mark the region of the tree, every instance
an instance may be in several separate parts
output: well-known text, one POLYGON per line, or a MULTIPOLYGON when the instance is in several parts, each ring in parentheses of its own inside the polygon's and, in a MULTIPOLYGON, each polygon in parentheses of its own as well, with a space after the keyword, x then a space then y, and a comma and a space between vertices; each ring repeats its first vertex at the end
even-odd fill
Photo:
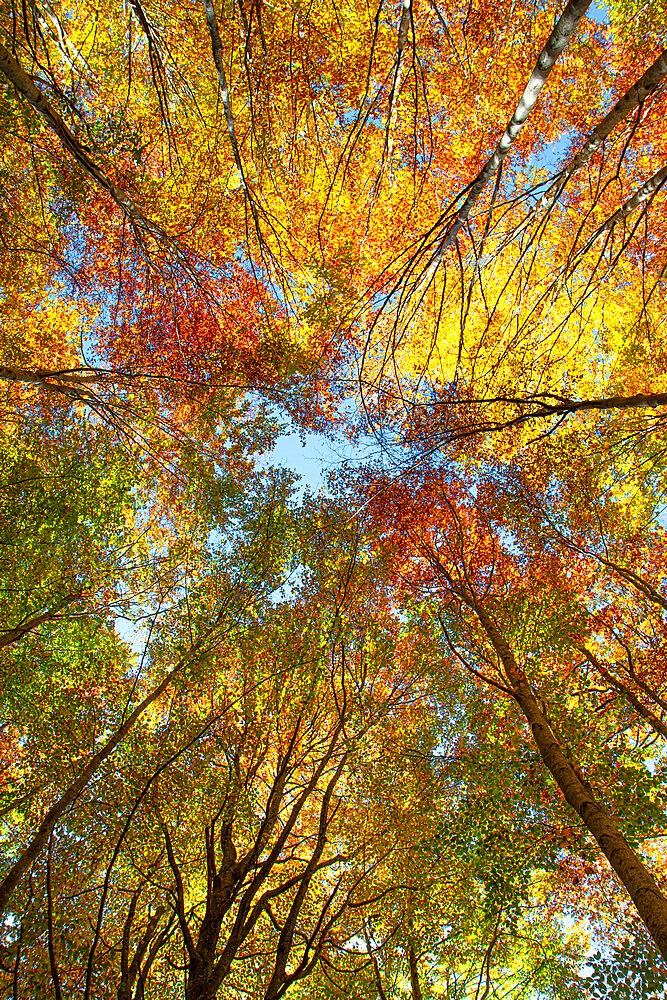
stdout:
MULTIPOLYGON (((515 702, 525 718, 543 762, 569 805, 576 810, 627 890, 658 947, 664 953, 664 923, 667 905, 657 883, 621 832, 610 811, 603 806, 567 744, 557 732, 565 723, 551 721, 552 706, 544 689, 545 666, 539 662, 546 658, 553 668, 552 648, 561 648, 564 640, 576 646, 584 626, 565 602, 543 622, 544 604, 527 589, 527 570, 532 576, 533 590, 542 575, 544 589, 555 586, 544 563, 538 572, 535 562, 496 535, 492 522, 482 516, 460 482, 431 477, 407 499, 397 490, 389 490, 393 528, 389 544, 395 552, 396 568, 414 589, 436 602, 432 613, 440 623, 449 653, 475 678, 515 702)), ((373 484, 371 497, 387 502, 387 492, 373 484)), ((584 648, 586 659, 596 664, 595 658, 584 648)), ((569 736, 581 744, 583 734, 569 736)))

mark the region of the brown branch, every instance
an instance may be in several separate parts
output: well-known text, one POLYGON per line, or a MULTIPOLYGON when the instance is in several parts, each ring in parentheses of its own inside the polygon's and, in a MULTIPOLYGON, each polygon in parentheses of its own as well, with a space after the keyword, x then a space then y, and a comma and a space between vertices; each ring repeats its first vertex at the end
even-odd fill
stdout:
POLYGON ((66 596, 55 608, 28 619, 12 628, 0 633, 0 649, 10 645, 21 640, 30 632, 35 630, 42 624, 49 621, 68 619, 68 616, 60 613, 65 607, 74 602, 82 599, 80 594, 66 596))
POLYGON ((411 992, 412 1000, 423 1000, 422 992, 419 977, 418 961, 414 946, 413 931, 413 920, 412 915, 408 915, 407 926, 408 931, 407 940, 407 954, 410 973, 411 992))
POLYGON ((610 673, 600 662, 595 655, 584 646, 578 648, 595 669, 607 682, 611 686, 625 697, 641 718, 648 722, 652 729, 666 740, 667 738, 667 725, 648 709, 622 681, 610 673))

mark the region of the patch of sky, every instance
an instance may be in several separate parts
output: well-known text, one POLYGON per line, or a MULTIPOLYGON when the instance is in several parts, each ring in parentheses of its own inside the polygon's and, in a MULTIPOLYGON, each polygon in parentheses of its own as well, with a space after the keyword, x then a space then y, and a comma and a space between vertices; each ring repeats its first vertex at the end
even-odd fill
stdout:
POLYGON ((149 630, 147 626, 136 624, 126 618, 119 617, 115 619, 114 626, 116 633, 129 648, 135 657, 143 656, 146 650, 149 637, 149 630))
POLYGON ((587 15, 589 19, 594 21, 599 24, 604 25, 608 25, 610 21, 609 14, 609 10, 607 5, 599 0, 593 0, 593 1, 587 11, 587 15))
POLYGON ((544 170, 554 173, 561 168, 565 156, 569 148, 571 141, 575 134, 575 130, 568 130, 566 133, 547 145, 541 150, 530 157, 528 161, 528 167, 533 169, 544 170))
POLYGON ((523 553, 516 536, 502 526, 497 528, 496 529, 496 536, 505 550, 512 555, 519 558, 523 553))
POLYGON ((657 753, 644 761, 644 765, 649 772, 654 776, 659 767, 664 767, 667 762, 667 749, 653 747, 652 749, 658 749, 657 753))
POLYGON ((324 487, 324 471, 329 459, 328 451, 330 443, 325 436, 313 433, 299 434, 290 426, 279 436, 272 450, 264 454, 255 461, 259 470, 275 467, 287 468, 299 477, 299 485, 297 489, 297 498, 301 499, 305 492, 317 493, 324 487))
POLYGON ((297 475, 299 480, 294 499, 298 502, 307 493, 328 493, 328 477, 341 468, 358 466, 377 459, 378 445, 374 438, 351 441, 343 434, 332 436, 310 432, 298 432, 288 419, 282 418, 284 431, 277 438, 273 448, 256 459, 256 465, 259 470, 277 467, 288 469, 297 475))

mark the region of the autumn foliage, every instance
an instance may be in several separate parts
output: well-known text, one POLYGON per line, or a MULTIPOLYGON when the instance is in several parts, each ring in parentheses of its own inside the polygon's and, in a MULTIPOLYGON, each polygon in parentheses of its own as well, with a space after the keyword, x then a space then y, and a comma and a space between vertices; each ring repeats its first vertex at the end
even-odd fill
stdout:
POLYGON ((554 7, 530 0, 319 2, 130 0, 128 5, 11 0, 0 12, 0 705, 0 995, 28 1000, 366 999, 465 1000, 664 996, 667 980, 666 740, 667 734, 666 333, 667 50, 664 2, 624 0, 594 9, 584 0, 554 7), (336 459, 318 492, 275 460, 274 449, 286 427, 336 459))

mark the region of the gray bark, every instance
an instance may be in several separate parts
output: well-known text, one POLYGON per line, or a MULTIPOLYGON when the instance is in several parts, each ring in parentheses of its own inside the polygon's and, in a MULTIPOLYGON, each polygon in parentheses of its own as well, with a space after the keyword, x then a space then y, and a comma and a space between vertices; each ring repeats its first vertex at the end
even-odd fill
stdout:
MULTIPOLYGON (((547 190, 530 210, 518 228, 522 229, 543 209, 558 197, 569 180, 588 162, 615 128, 649 97, 664 80, 667 75, 667 48, 660 55, 649 68, 633 85, 591 132, 580 150, 555 177, 547 190)), ((518 232, 514 230, 513 237, 518 232)))
POLYGON ((535 67, 512 117, 505 129, 499 143, 472 184, 465 201, 457 213, 435 253, 434 262, 439 264, 445 252, 454 242, 484 188, 498 172, 506 156, 534 107, 556 61, 566 47, 590 4, 590 0, 570 0, 553 30, 538 59, 535 67))
POLYGON ((115 185, 102 169, 98 167, 45 96, 36 86, 32 78, 28 75, 14 56, 0 43, 0 70, 16 89, 39 114, 60 140, 63 146, 93 180, 108 193, 125 215, 136 228, 152 236, 161 243, 166 239, 164 232, 147 218, 128 195, 115 185))

